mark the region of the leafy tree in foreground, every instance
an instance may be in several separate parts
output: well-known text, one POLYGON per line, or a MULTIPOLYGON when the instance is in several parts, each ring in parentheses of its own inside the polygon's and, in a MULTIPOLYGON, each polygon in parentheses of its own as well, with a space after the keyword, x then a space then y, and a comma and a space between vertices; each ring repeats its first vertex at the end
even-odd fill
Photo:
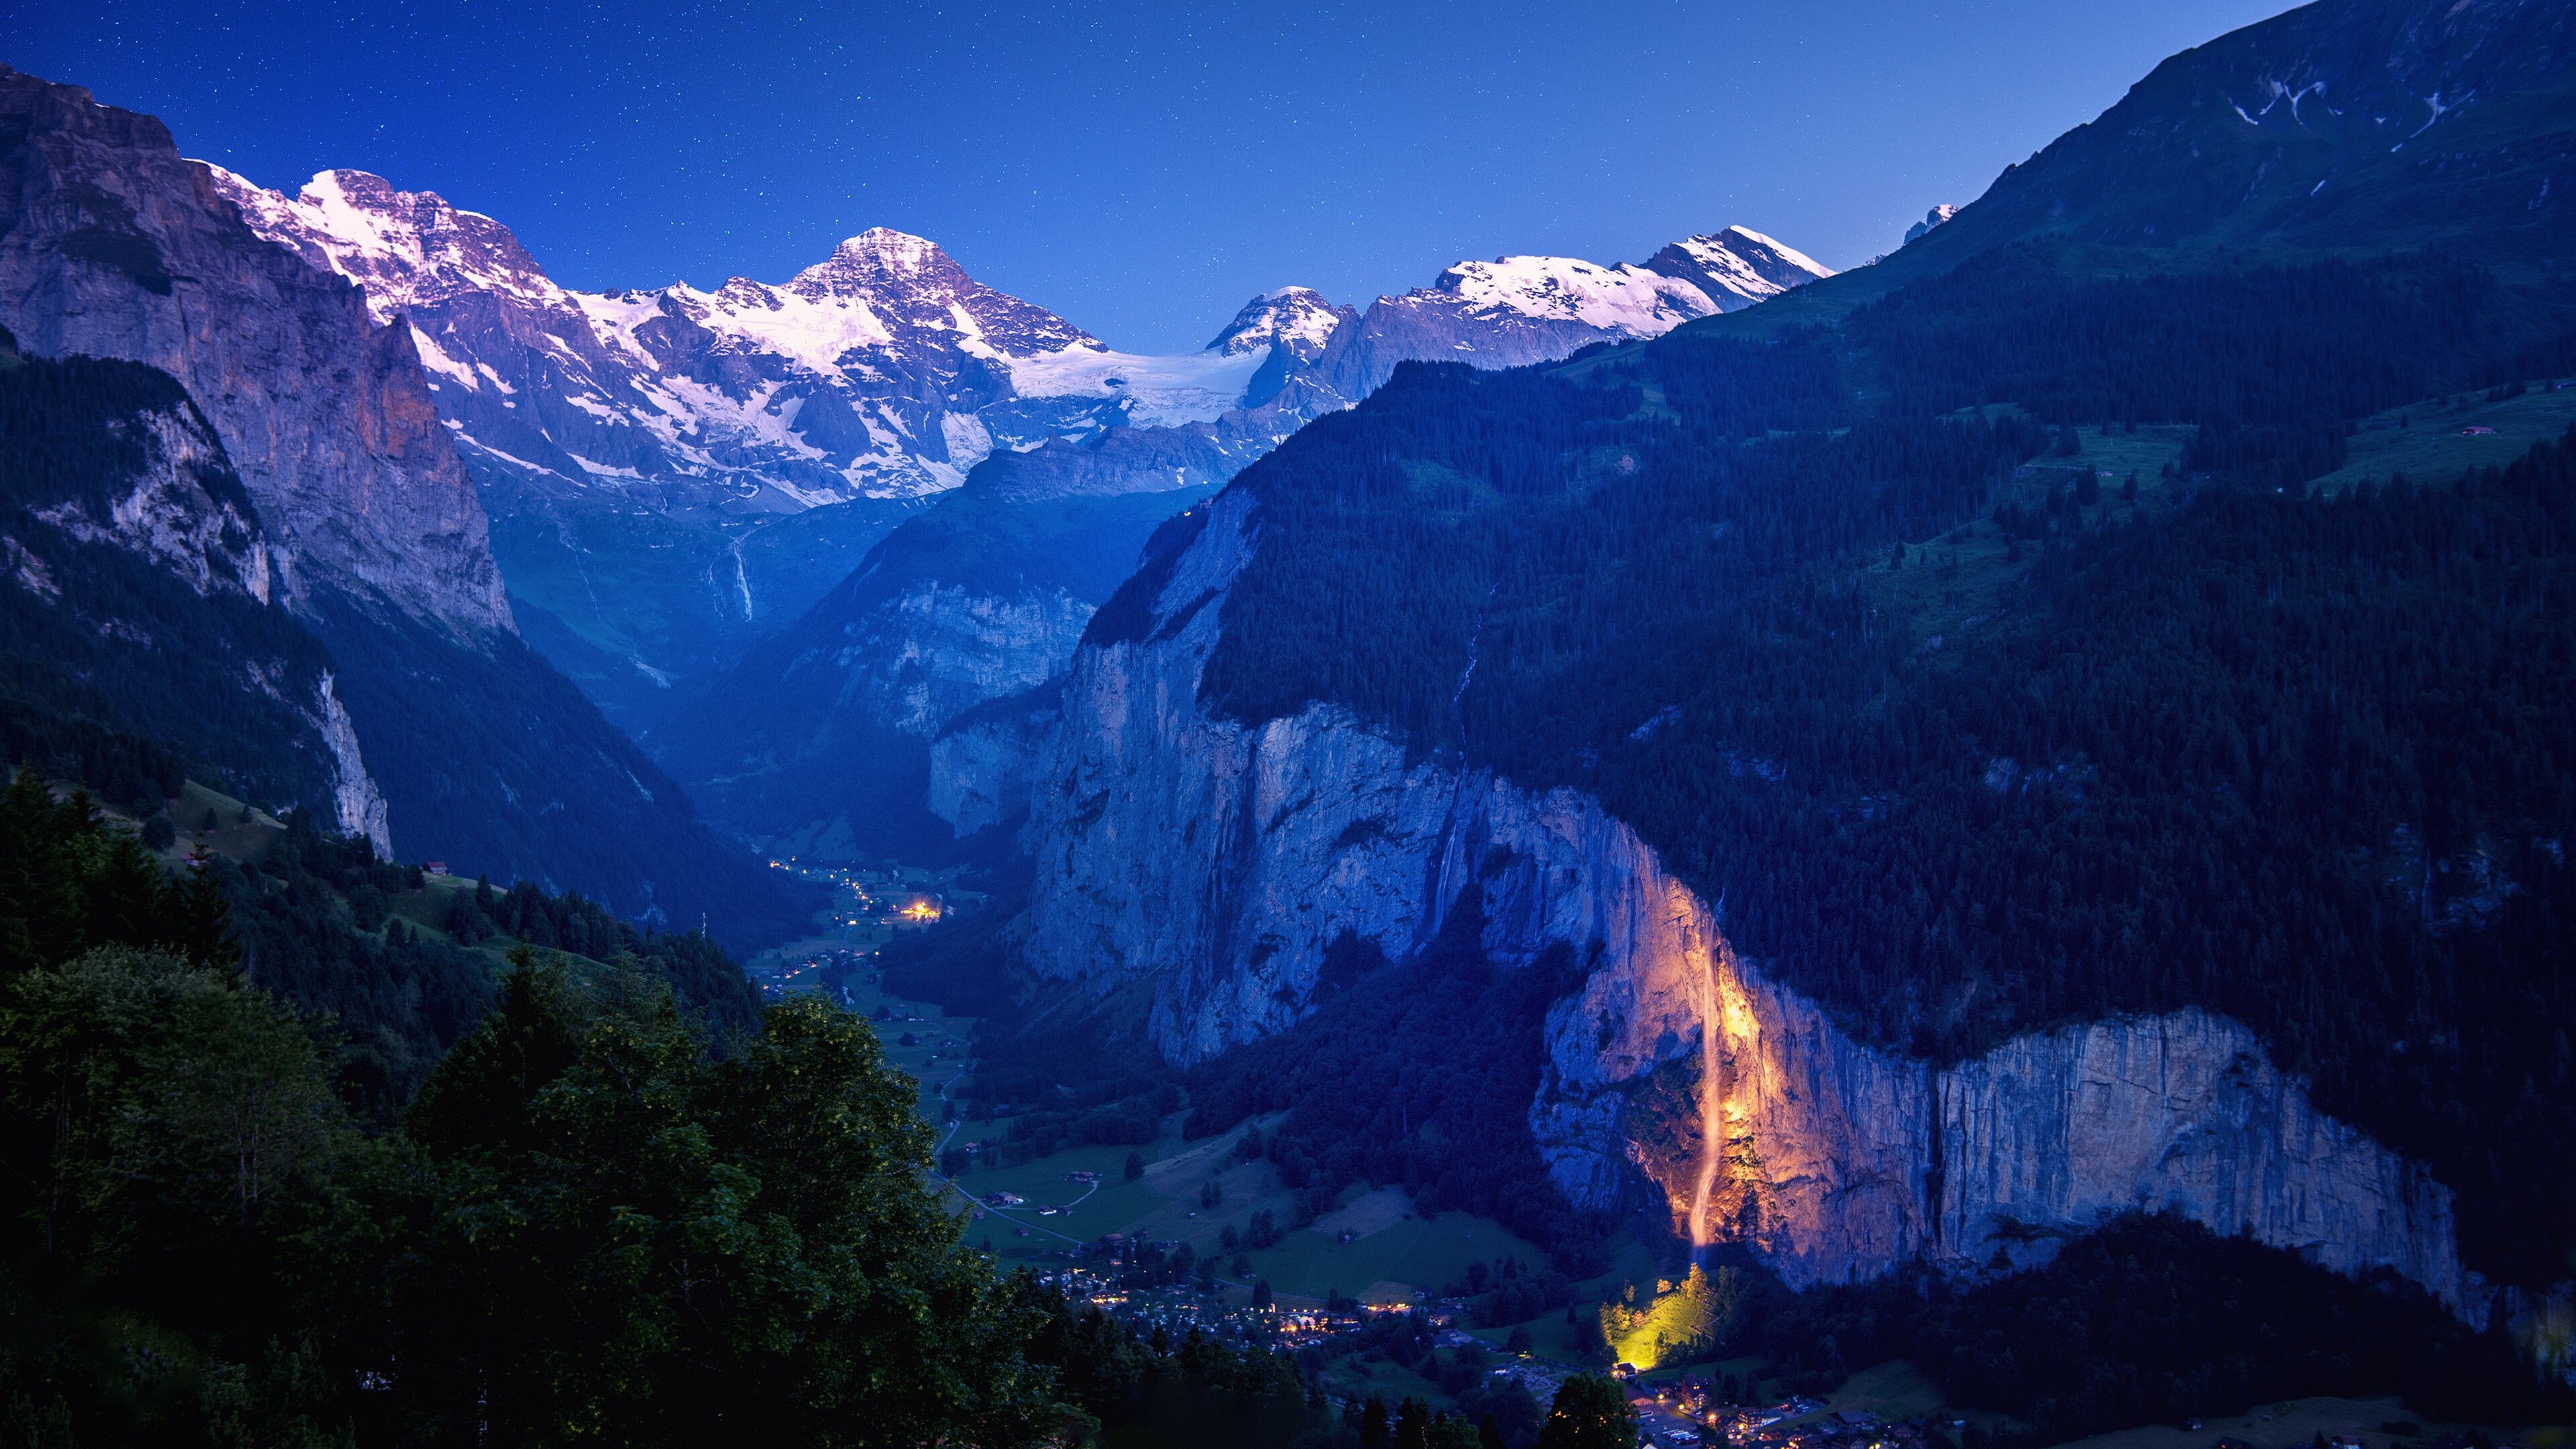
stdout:
POLYGON ((727 1062, 713 1063, 664 995, 603 1007, 578 999, 563 978, 523 954, 504 981, 499 1006, 433 1075, 408 1125, 428 1147, 437 1206, 429 1243, 395 1263, 389 1282, 395 1335, 383 1346, 383 1369, 424 1437, 441 1438, 480 1423, 513 1442, 683 1443, 744 1436, 796 1444, 1018 1443, 1038 1436, 1053 1420, 1045 1379, 1020 1361, 1019 1346, 1038 1325, 979 1257, 960 1250, 957 1225, 924 1184, 930 1135, 864 1022, 811 996, 769 1007, 763 1033, 727 1062))
POLYGON ((30 771, 0 801, 0 1444, 259 1446, 768 1442, 802 1445, 1027 1445, 1079 1427, 1022 1349, 1049 1321, 1033 1283, 999 1280, 926 1188, 928 1133, 865 1023, 815 997, 778 1004, 720 1062, 662 978, 628 958, 580 981, 521 949, 493 1007, 431 1076, 401 1128, 370 1136, 346 1104, 332 1031, 243 970, 224 902, 203 872, 170 880, 83 799, 56 803, 30 771))
POLYGON ((1540 1433, 1539 1449, 1633 1449, 1637 1441, 1637 1421, 1618 1382, 1599 1374, 1578 1374, 1567 1379, 1557 1393, 1540 1433))

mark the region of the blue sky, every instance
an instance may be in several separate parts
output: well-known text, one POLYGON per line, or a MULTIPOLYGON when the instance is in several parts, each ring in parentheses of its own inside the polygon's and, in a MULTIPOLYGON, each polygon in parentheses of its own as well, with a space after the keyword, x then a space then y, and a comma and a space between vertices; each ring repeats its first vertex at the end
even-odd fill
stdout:
POLYGON ((887 225, 937 239, 974 273, 1129 349, 1176 350, 1201 345, 1251 293, 1295 281, 1351 302, 1421 284, 1450 261, 1511 250, 1635 261, 1676 236, 1744 223, 1841 267, 1885 250, 1934 202, 1972 200, 1999 170, 2106 108, 2161 57, 2286 8, 2277 0, 1828 0, 1772 4, 1700 3, 1002 6, 943 4, 569 4, 540 0, 254 5, 0 0, 0 60, 167 119, 185 150, 288 190, 322 167, 355 166, 502 218, 560 281, 583 288, 786 277, 865 226, 887 225))

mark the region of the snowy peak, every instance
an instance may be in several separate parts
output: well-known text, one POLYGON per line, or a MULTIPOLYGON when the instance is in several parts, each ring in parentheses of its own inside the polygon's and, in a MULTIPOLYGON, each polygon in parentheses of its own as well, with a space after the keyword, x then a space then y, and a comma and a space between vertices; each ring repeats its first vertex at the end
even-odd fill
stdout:
POLYGON ((1100 347, 1096 339, 1044 309, 976 281, 940 247, 925 239, 880 226, 842 241, 829 259, 799 273, 783 290, 814 302, 844 301, 861 305, 890 325, 973 337, 1001 357, 1028 358, 1074 346, 1100 347))
POLYGON ((963 276, 962 271, 939 246, 925 238, 878 226, 840 242, 831 261, 810 270, 807 276, 836 267, 860 269, 888 278, 914 278, 937 271, 963 276))
POLYGON ((1720 308, 1693 283, 1630 265, 1606 266, 1574 258, 1506 255, 1489 262, 1465 262, 1447 269, 1436 278, 1432 291, 1455 300, 1469 316, 1515 316, 1537 320, 1576 323, 1606 333, 1648 338, 1720 308))
POLYGON ((405 192, 372 173, 346 169, 318 172, 294 198, 264 189, 221 167, 206 166, 219 192, 234 204, 254 231, 299 253, 316 268, 339 273, 364 288, 370 310, 381 323, 406 308, 442 302, 469 292, 498 292, 537 302, 558 293, 508 228, 489 216, 457 208, 434 192, 405 192))
POLYGON ((1829 274, 1830 270, 1773 239, 1739 226, 1668 245, 1646 264, 1606 264, 1557 256, 1505 256, 1450 266, 1428 287, 1377 299, 1363 315, 1331 336, 1330 345, 1302 379, 1346 405, 1366 397, 1407 360, 1455 362, 1486 368, 1520 367, 1560 359, 1597 342, 1651 339, 1698 318, 1751 305, 1829 274))
POLYGON ((1734 311, 1833 274, 1831 270, 1774 239, 1740 226, 1731 226, 1718 233, 1697 235, 1664 247, 1645 263, 1646 268, 1660 275, 1689 283, 1705 295, 1717 311, 1734 311))
POLYGON ((1903 236, 1903 244, 1910 244, 1954 218, 1962 208, 1954 204, 1945 204, 1930 208, 1923 221, 1911 225, 1903 236))
POLYGON ((1311 363, 1322 354, 1334 331, 1353 313, 1336 307, 1321 294, 1303 286, 1287 286, 1259 295, 1247 303, 1204 350, 1230 356, 1280 347, 1299 363, 1311 363))

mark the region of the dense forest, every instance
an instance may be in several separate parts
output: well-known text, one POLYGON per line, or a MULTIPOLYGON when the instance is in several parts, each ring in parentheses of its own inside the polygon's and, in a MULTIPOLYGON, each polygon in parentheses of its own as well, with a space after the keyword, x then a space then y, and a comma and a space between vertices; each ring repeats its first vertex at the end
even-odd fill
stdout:
POLYGON ((2576 1008, 2564 839, 2576 816, 2574 441, 2546 445, 2510 469, 2317 494, 2285 483, 2333 465, 2353 415, 2457 387, 2490 385, 2562 335, 2564 317, 2462 264, 2418 256, 2124 276, 2109 256, 2041 245, 2003 253, 1860 310, 1840 329, 1749 341, 1706 326, 1526 374, 1410 366, 1365 406, 1311 427, 1238 480, 1257 499, 1263 542, 1233 588, 1201 690, 1213 709, 1259 721, 1323 699, 1528 782, 1590 789, 1725 913, 1729 937, 1873 1041, 1948 1060, 2052 1022, 2204 1004, 2247 1020, 2331 1111, 2430 1163, 2458 1193, 2471 1265, 2528 1284, 2565 1277, 2576 1230, 2559 1205, 2576 1189, 2576 1008), (2073 451, 2073 423, 2195 429, 2162 477, 2038 487, 2025 466, 2073 451))
MULTIPOLYGON (((0 1437, 26 1444, 695 1443, 742 1434, 802 1443, 1030 1442, 1065 1422, 1046 1368, 1021 1352, 1045 1322, 980 1256, 966 1252, 919 1172, 930 1141, 909 1080, 886 1068, 866 1024, 810 996, 772 1006, 720 1056, 649 958, 626 952, 577 975, 520 946, 498 984, 444 998, 426 982, 457 966, 393 920, 378 951, 322 960, 392 879, 356 842, 277 840, 236 912, 217 869, 167 873, 134 835, 23 770, 0 806, 0 1319, 0 1437), (346 1025, 293 999, 320 986, 327 1006, 417 1014, 463 1031, 398 1117, 381 1119, 381 1082, 352 1083, 346 1025)), ((588 931, 592 909, 556 901, 513 912, 511 895, 494 898, 495 917, 588 931)))
POLYGON ((1535 1437, 1535 1410, 1494 1394, 1513 1437, 1419 1403, 1328 1405, 1309 1362, 1260 1343, 1139 1332, 960 1245, 961 1223, 926 1185, 930 1130, 865 1022, 813 995, 756 1008, 732 965, 704 937, 640 934, 578 898, 482 887, 455 896, 452 927, 518 939, 498 980, 475 952, 410 929, 386 902, 418 889, 418 869, 374 862, 365 844, 291 828, 249 865, 208 859, 174 874, 130 831, 28 767, 0 799, 0 1353, 0 1439, 33 1445, 695 1444, 740 1438, 814 1445, 1241 1443, 1278 1449, 1514 1449, 1535 1437), (422 1066, 416 1096, 396 1068, 422 1066))

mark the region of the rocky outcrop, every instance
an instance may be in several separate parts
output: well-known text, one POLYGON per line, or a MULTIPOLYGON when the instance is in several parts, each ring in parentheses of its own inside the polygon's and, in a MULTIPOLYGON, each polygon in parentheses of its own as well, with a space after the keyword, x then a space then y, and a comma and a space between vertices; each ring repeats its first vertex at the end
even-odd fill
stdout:
POLYGON ((270 604, 272 580, 269 545, 256 512, 225 457, 221 444, 194 405, 177 396, 166 407, 141 409, 107 424, 136 443, 133 469, 115 492, 102 496, 76 492, 40 503, 32 515, 83 543, 100 543, 128 551, 177 578, 198 596, 229 591, 263 605, 270 604))
POLYGON ((182 159, 159 120, 95 103, 86 91, 0 69, 0 261, 0 321, 35 355, 84 354, 143 362, 177 378, 210 421, 268 525, 284 593, 291 601, 324 584, 387 600, 402 611, 470 633, 511 628, 481 506, 439 419, 407 331, 373 323, 356 288, 252 234, 204 167, 182 159))
POLYGON ((319 731, 332 760, 333 805, 336 826, 340 833, 367 839, 380 858, 393 859, 388 808, 381 790, 366 768, 354 726, 344 705, 337 697, 333 675, 323 672, 317 690, 319 731))
POLYGON ((1736 311, 1834 274, 1831 269, 1773 238, 1740 226, 1730 226, 1721 232, 1690 237, 1662 248, 1643 264, 1649 270, 1693 283, 1722 311, 1736 311))
POLYGON ((1910 244, 1920 239, 1934 229, 1947 223, 1957 215, 1961 208, 1955 204, 1944 203, 1935 206, 1928 210, 1923 220, 1909 226, 1903 236, 1902 244, 1910 244))
MULTIPOLYGON (((2455 1251, 2448 1190, 2351 1127, 2319 1114, 2243 1025, 2196 1011, 2100 1022, 2016 1038, 1981 1058, 1941 1067, 1867 1047, 1727 943, 1722 915, 1671 875, 1632 830, 1576 790, 1538 791, 1414 752, 1325 705, 1251 727, 1202 714, 1198 677, 1221 624, 1221 593, 1250 548, 1249 503, 1240 490, 1223 495, 1158 596, 1156 627, 1139 640, 1084 648, 1065 686, 1061 718, 1026 769, 1035 878, 1026 951, 1030 967, 1076 1001, 1144 1003, 1134 1023, 1168 1059, 1187 1063, 1284 1028, 1314 1000, 1328 944, 1350 932, 1399 959, 1420 951, 1462 899, 1480 905, 1488 957, 1524 965, 1558 942, 1590 965, 1582 985, 1547 1015, 1547 1065, 1528 1120, 1555 1183, 1579 1205, 1663 1212, 1680 1238, 1747 1243, 1794 1285, 1862 1279, 1917 1257, 1966 1268, 2027 1259, 2058 1236, 2135 1207, 2168 1210, 2353 1271, 2389 1266, 2460 1306, 2471 1296, 2455 1251), (1693 1102, 1688 1132, 1648 1127, 1640 1095, 1669 1085, 1693 1102)), ((977 782, 988 799, 1016 787, 977 782)))

